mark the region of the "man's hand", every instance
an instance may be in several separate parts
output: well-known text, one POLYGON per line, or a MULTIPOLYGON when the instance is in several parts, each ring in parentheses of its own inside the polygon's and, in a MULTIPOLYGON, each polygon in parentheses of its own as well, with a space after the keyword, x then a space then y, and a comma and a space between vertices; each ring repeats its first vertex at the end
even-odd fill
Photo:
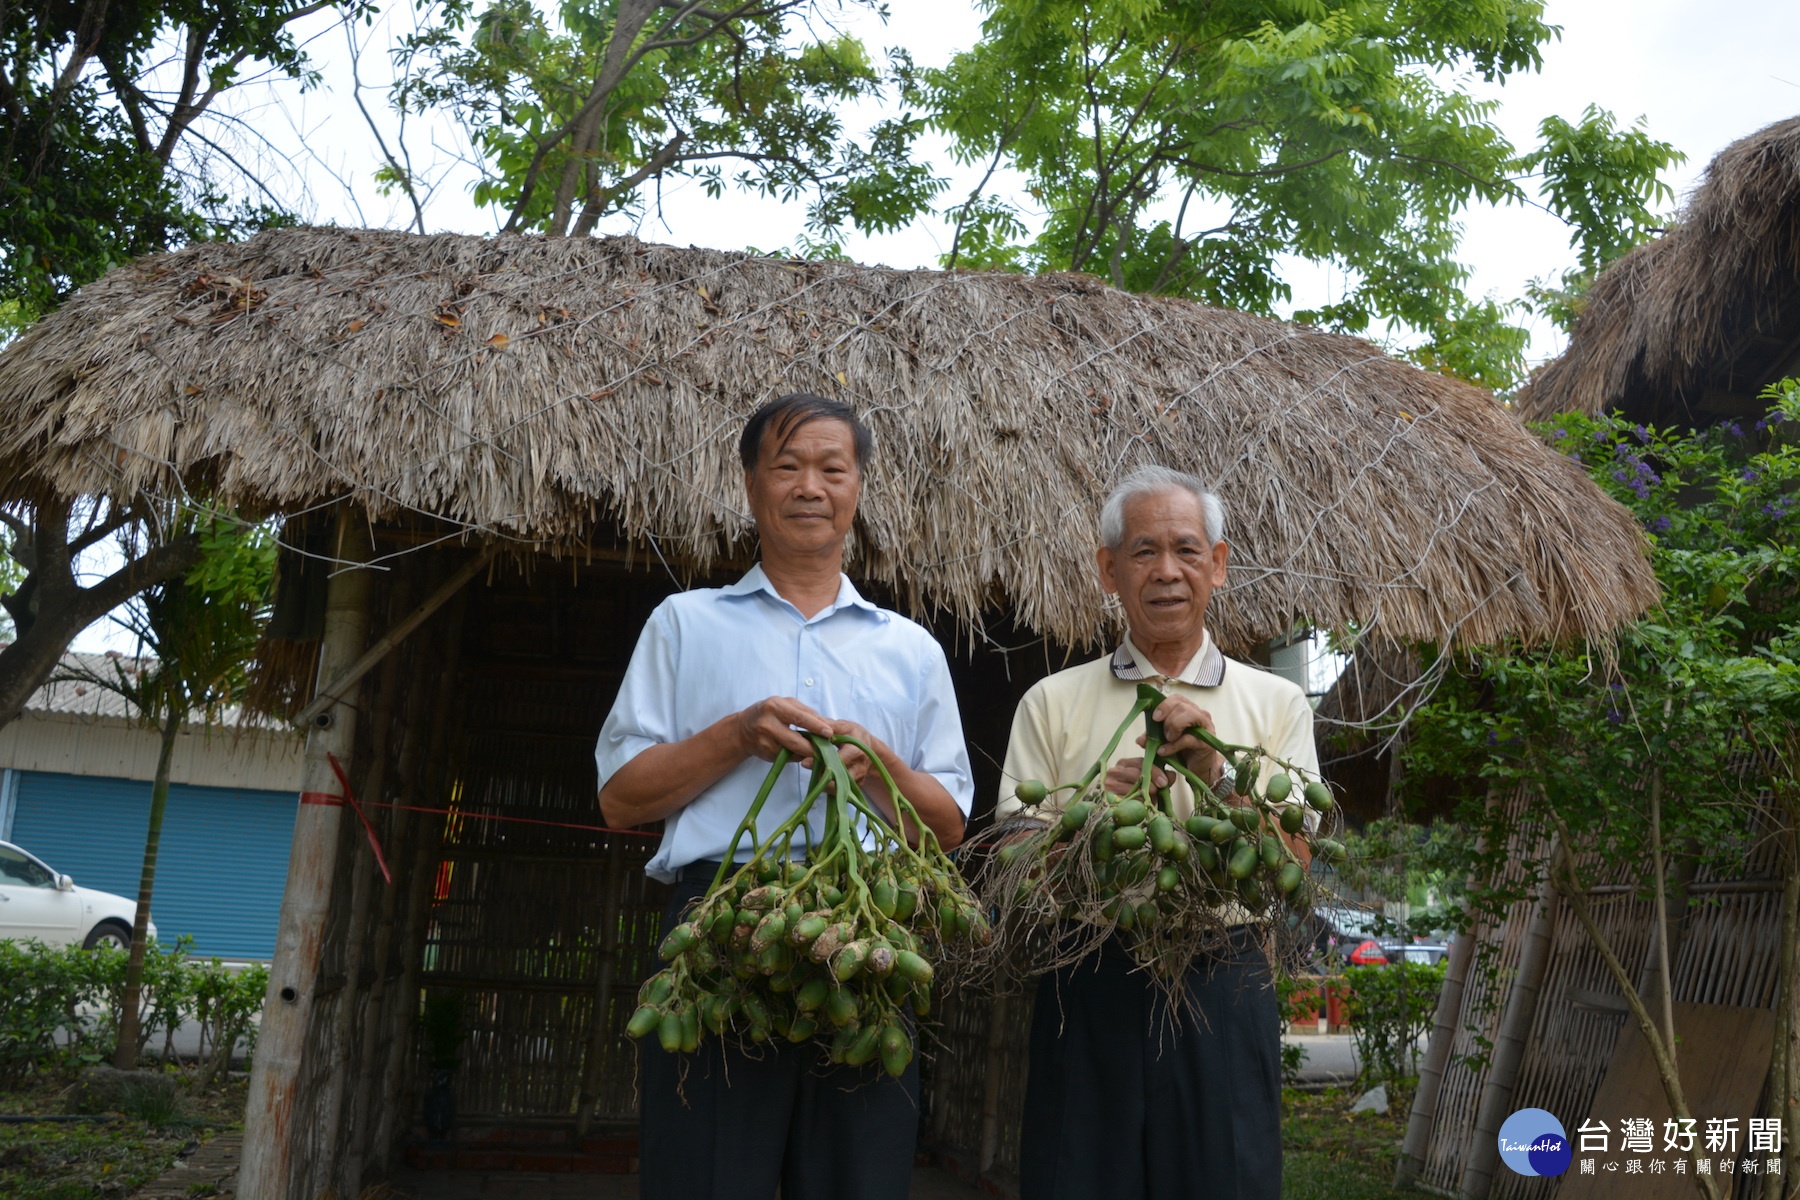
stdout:
POLYGON ((598 795, 602 813, 609 824, 635 826, 669 817, 752 757, 771 762, 783 748, 789 751, 803 767, 811 767, 813 746, 801 729, 829 737, 832 724, 797 699, 772 696, 735 713, 729 713, 693 735, 679 741, 652 745, 636 755, 613 775, 598 795))
POLYGON ((737 735, 745 757, 754 756, 771 762, 784 747, 805 767, 810 767, 813 749, 811 743, 799 729, 831 737, 834 724, 796 699, 785 697, 769 697, 736 713, 737 735))
MULTIPOLYGON (((861 742, 879 758, 882 766, 944 849, 951 849, 961 842, 965 824, 963 815, 944 786, 929 774, 915 770, 890 747, 857 722, 839 719, 828 722, 833 738, 849 737, 861 742)), ((886 819, 896 821, 895 808, 884 774, 875 768, 868 755, 855 745, 841 744, 838 750, 847 770, 886 819)), ((919 833, 908 820, 899 825, 902 836, 910 843, 917 845, 919 833)))
MULTIPOLYGON (((1212 717, 1186 696, 1170 695, 1165 698, 1151 714, 1153 719, 1163 723, 1166 735, 1179 733, 1160 748, 1159 757, 1179 757, 1183 764, 1199 778, 1211 785, 1222 776, 1224 769, 1223 757, 1209 745, 1187 731, 1196 726, 1216 735, 1212 717)), ((1137 739, 1140 746, 1145 744, 1145 735, 1137 739)))
MULTIPOLYGON (((1139 784, 1143 769, 1142 756, 1118 761, 1107 772, 1103 784, 1105 790, 1115 795, 1123 796, 1128 794, 1139 784)), ((1174 779, 1174 772, 1158 767, 1152 773, 1152 783, 1155 788, 1160 789, 1172 786, 1174 779)))
MULTIPOLYGON (((875 770, 867 755, 858 746, 846 743, 838 746, 841 760, 850 776, 870 795, 886 799, 887 789, 879 771, 875 770)), ((874 737, 866 728, 855 722, 847 720, 827 721, 833 738, 852 738, 868 747, 882 758, 884 765, 896 758, 891 749, 874 737)))

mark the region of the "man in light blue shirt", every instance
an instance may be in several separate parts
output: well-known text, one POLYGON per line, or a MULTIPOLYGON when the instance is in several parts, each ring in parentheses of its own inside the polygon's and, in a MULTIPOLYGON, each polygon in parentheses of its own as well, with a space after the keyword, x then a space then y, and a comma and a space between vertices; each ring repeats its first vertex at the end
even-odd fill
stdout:
MULTIPOLYGON (((857 737, 871 747, 917 812, 947 848, 959 843, 972 797, 972 778, 944 653, 924 628, 861 597, 840 569, 870 450, 870 435, 847 406, 798 393, 765 404, 747 423, 740 446, 750 507, 761 542, 761 562, 734 585, 673 595, 654 611, 643 632, 596 749, 602 813, 614 825, 664 821, 662 842, 646 870, 676 887, 664 919, 665 932, 705 889, 778 750, 785 747, 798 758, 765 804, 769 829, 790 815, 802 799, 811 746, 800 731, 857 737)), ((778 1185, 785 1200, 903 1200, 908 1192, 917 1121, 917 1065, 894 1081, 874 1069, 831 1066, 816 1044, 760 1046, 751 1054, 709 1038, 695 1055, 670 1054, 646 1042, 641 1056, 641 1194, 646 1198, 773 1197, 778 1185)), ((876 803, 892 813, 879 775, 859 752, 846 747, 845 762, 876 803)))

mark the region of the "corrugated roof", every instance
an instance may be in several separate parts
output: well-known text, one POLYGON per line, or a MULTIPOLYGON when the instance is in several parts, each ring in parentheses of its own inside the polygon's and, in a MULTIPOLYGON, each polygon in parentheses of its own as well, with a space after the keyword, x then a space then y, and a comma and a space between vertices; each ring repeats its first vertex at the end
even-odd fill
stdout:
MULTIPOLYGON (((116 691, 79 676, 110 678, 118 671, 123 671, 127 678, 135 678, 140 672, 155 667, 156 660, 149 656, 135 657, 116 652, 95 654, 71 652, 64 655, 53 679, 33 692, 25 706, 26 712, 116 719, 134 721, 140 719, 139 710, 116 691)), ((234 727, 246 722, 240 709, 234 706, 222 714, 220 724, 234 727)), ((264 723, 253 719, 250 724, 264 723)))

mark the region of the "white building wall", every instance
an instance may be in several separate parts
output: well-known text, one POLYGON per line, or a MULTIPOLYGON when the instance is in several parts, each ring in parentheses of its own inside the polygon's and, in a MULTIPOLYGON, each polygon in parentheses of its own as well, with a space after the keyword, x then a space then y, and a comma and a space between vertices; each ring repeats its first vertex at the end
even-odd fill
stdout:
MULTIPOLYGON (((0 768, 146 780, 154 779, 160 740, 155 730, 118 718, 27 710, 0 731, 0 768)), ((297 732, 231 729, 189 729, 180 735, 172 763, 172 782, 192 785, 299 791, 303 736, 297 732)))

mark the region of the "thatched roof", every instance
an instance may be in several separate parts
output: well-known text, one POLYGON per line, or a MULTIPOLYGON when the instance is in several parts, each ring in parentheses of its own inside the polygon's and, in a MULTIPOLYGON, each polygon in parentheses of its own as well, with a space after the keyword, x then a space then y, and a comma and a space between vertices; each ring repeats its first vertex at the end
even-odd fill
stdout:
POLYGON ((1765 384, 1800 371, 1800 117, 1774 124, 1727 147, 1714 159, 1675 226, 1666 235, 1627 254, 1597 276, 1564 354, 1541 370, 1519 398, 1521 414, 1535 420, 1563 411, 1603 412, 1621 408, 1634 420, 1665 424, 1703 425, 1724 417, 1759 415, 1767 407, 1755 398, 1765 384))
POLYGON ((878 439, 852 569, 972 624, 1003 603, 1024 625, 1078 644, 1107 624, 1092 564, 1098 499, 1129 466, 1151 460, 1191 467, 1213 480, 1227 503, 1235 574, 1213 624, 1236 647, 1285 631, 1295 618, 1380 628, 1396 640, 1600 635, 1654 601, 1655 587, 1632 519, 1473 387, 1398 362, 1365 341, 1179 301, 1122 294, 1088 277, 909 271, 647 245, 630 238, 556 240, 297 229, 140 260, 91 285, 0 353, 0 491, 135 492, 202 478, 234 504, 282 512, 348 495, 382 519, 419 512, 558 551, 620 534, 699 567, 749 548, 735 440, 744 416, 768 397, 799 388, 845 397, 866 413, 878 439))

